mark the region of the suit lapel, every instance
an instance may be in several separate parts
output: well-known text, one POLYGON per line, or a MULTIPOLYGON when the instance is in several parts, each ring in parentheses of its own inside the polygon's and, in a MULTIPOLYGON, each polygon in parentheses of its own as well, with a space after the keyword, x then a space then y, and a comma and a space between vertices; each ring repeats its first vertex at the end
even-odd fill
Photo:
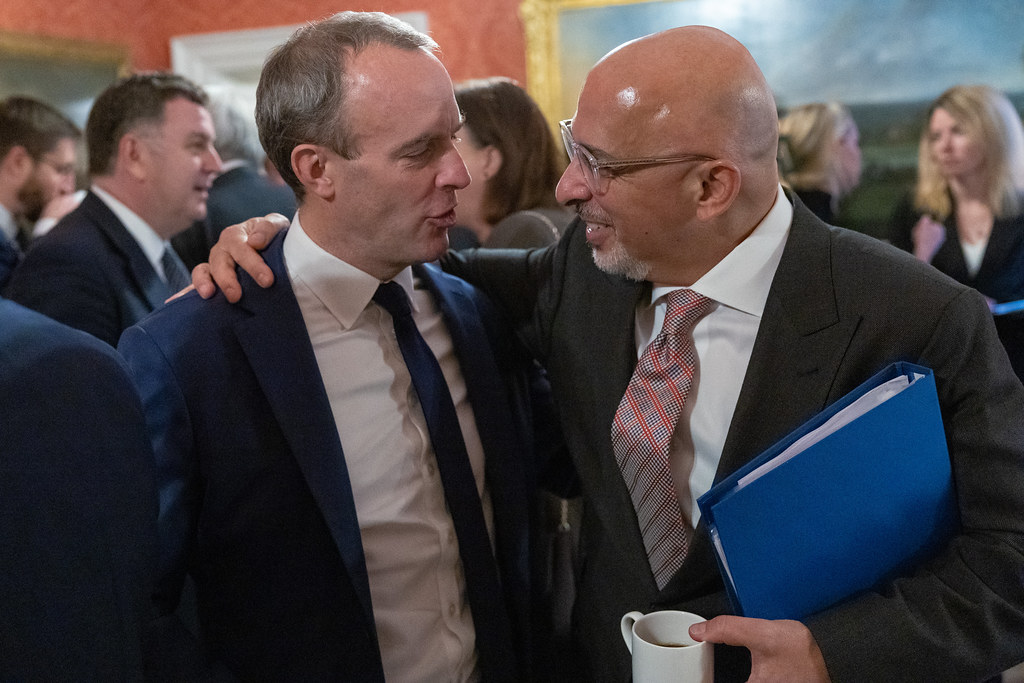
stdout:
POLYGON ((236 334, 313 496, 322 513, 360 600, 370 631, 374 630, 369 585, 357 515, 344 456, 331 409, 304 321, 284 267, 282 250, 284 230, 263 254, 275 277, 275 284, 269 289, 262 289, 242 273, 243 304, 253 315, 235 325, 236 334))
POLYGON ((130 275, 139 291, 148 304, 151 310, 158 308, 173 294, 165 282, 161 279, 140 247, 124 225, 103 201, 90 191, 82 201, 81 207, 83 211, 97 226, 126 261, 130 275))
POLYGON ((831 269, 831 247, 829 229, 796 201, 793 222, 780 264, 772 284, 716 477, 720 480, 826 406, 840 363, 860 322, 859 318, 841 320, 837 308, 831 269))

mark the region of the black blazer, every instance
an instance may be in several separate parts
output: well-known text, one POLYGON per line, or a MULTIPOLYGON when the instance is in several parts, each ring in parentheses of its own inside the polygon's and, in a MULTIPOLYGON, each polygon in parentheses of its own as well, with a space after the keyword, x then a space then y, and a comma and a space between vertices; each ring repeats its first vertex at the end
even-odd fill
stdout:
MULTIPOLYGON (((930 262, 934 267, 958 281, 976 289, 984 295, 998 302, 1014 301, 1024 299, 1024 214, 997 220, 994 223, 979 270, 973 277, 969 274, 958 234, 955 213, 945 221, 946 239, 930 262)), ((1024 381, 1024 312, 995 317, 995 322, 999 335, 1016 374, 1024 381)), ((893 212, 891 239, 895 245, 908 251, 914 250, 910 232, 922 214, 915 210, 909 197, 905 197, 893 212)))
MULTIPOLYGON (((835 681, 966 681, 990 676, 1024 659, 1024 583, 1020 581, 1024 543, 1024 388, 1011 372, 980 295, 876 239, 824 224, 795 199, 795 212, 784 252, 774 279, 716 476, 720 480, 890 362, 906 359, 935 370, 964 527, 942 555, 911 579, 905 579, 806 619, 835 681)), ((585 240, 585 225, 577 220, 557 246, 535 252, 450 252, 442 265, 484 289, 519 322, 520 335, 547 368, 570 452, 579 475, 585 504, 577 598, 573 622, 574 638, 590 668, 587 680, 622 681, 629 679, 629 655, 620 638, 618 621, 626 611, 678 608, 710 617, 731 612, 705 526, 699 523, 686 561, 672 581, 659 593, 652 577, 632 503, 611 449, 610 426, 637 360, 633 335, 635 305, 648 286, 598 271, 585 240)), ((716 681, 744 681, 750 672, 746 649, 716 648, 716 681)))
POLYGON ((48 233, 32 244, 25 258, 15 271, 5 293, 7 297, 67 325, 83 330, 114 346, 124 329, 140 320, 162 304, 173 293, 157 273, 127 229, 100 198, 89 191, 78 208, 66 216, 48 233))

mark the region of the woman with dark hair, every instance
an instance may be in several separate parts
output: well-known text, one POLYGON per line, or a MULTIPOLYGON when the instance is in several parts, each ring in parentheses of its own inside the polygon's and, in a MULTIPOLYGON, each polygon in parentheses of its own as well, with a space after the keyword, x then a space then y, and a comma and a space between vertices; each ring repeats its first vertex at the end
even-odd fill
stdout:
POLYGON ((553 192, 566 163, 563 153, 537 103, 515 82, 506 78, 497 77, 466 82, 456 86, 456 99, 466 120, 458 147, 472 178, 471 186, 458 192, 459 204, 457 211, 460 225, 470 230, 480 245, 490 248, 521 248, 542 246, 555 242, 573 214, 558 203, 553 192))
MULTIPOLYGON (((894 211, 892 242, 960 282, 974 287, 993 304, 1024 299, 1024 127, 1017 111, 1002 92, 984 85, 956 85, 945 92, 930 106, 919 149, 918 178, 912 194, 894 211)), ((996 325, 1018 376, 1024 378, 1024 312, 996 317, 996 325)))

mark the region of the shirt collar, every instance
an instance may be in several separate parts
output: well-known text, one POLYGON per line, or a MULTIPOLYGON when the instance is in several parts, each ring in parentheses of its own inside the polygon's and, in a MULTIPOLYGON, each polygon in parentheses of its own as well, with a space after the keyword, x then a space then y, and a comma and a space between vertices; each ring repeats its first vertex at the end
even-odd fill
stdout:
MULTIPOLYGON (((694 283, 691 289, 721 304, 758 317, 762 315, 769 290, 785 245, 793 215, 793 207, 780 185, 775 202, 769 212, 748 236, 707 273, 694 283)), ((681 287, 653 283, 650 300, 652 304, 666 294, 681 287)))
POLYGON ((17 224, 11 211, 0 203, 0 235, 15 243, 18 230, 17 224))
POLYGON ((121 222, 138 244, 147 258, 158 272, 162 272, 161 258, 169 243, 164 240, 137 214, 108 192, 92 184, 91 191, 102 200, 121 222))
MULTIPOLYGON (((354 325, 358 317, 370 302, 380 282, 377 278, 334 256, 315 243, 302 228, 297 212, 283 243, 283 252, 287 271, 292 283, 302 283, 331 313, 346 329, 354 325)), ((411 267, 406 267, 392 279, 404 288, 413 310, 417 309, 414 293, 414 281, 411 267)))

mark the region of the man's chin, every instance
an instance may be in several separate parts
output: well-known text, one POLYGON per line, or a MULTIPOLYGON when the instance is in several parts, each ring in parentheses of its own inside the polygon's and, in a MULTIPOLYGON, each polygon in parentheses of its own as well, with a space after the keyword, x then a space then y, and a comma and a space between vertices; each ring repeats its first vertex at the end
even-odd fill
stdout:
POLYGON ((593 260, 598 269, 608 274, 640 282, 646 280, 651 269, 649 265, 629 255, 620 247, 599 249, 592 248, 593 260))

